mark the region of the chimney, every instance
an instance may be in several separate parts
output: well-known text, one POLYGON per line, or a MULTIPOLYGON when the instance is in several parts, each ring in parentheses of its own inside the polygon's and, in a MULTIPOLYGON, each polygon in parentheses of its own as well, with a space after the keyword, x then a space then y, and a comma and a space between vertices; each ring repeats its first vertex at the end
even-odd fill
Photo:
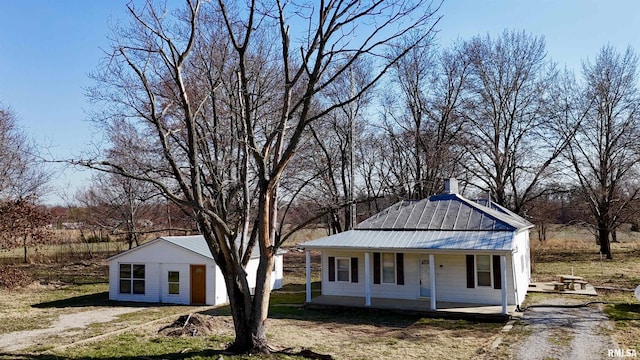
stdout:
POLYGON ((453 178, 448 178, 450 179, 445 179, 445 193, 448 194, 458 194, 458 183, 457 179, 453 178))

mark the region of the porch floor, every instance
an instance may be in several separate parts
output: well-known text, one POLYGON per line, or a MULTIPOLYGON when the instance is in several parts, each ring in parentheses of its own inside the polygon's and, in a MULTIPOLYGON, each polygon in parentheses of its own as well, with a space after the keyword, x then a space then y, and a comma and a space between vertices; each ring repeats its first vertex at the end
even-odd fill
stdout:
POLYGON ((430 302, 428 298, 424 300, 388 299, 384 298, 371 298, 371 307, 365 306, 365 299, 361 297, 320 295, 313 298, 310 303, 304 304, 309 308, 357 308, 390 310, 396 312, 418 314, 433 317, 462 318, 490 320, 504 320, 514 317, 519 317, 519 313, 516 312, 516 307, 512 305, 507 307, 507 315, 502 314, 502 305, 486 305, 478 304, 437 301, 436 306, 436 310, 430 310, 430 302))

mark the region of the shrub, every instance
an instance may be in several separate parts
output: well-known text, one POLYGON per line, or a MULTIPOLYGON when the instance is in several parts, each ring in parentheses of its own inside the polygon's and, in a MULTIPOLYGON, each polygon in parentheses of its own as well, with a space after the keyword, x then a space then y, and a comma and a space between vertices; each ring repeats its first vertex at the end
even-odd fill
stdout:
POLYGON ((25 286, 31 283, 32 279, 22 270, 18 268, 4 265, 0 265, 0 288, 13 289, 25 286))

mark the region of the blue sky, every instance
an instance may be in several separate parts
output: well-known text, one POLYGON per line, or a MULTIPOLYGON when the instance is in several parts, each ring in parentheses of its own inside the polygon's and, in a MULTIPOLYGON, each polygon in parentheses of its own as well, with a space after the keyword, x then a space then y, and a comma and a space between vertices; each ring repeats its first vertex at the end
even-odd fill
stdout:
MULTIPOLYGON (((13 109, 25 131, 39 144, 48 146, 53 157, 60 159, 77 157, 92 140, 100 139, 100 134, 95 133, 85 115, 90 106, 85 99, 83 89, 92 84, 87 74, 94 70, 108 45, 109 23, 126 20, 126 0, 20 0, 0 0, 0 102, 13 109)), ((438 25, 440 44, 446 46, 457 38, 466 39, 479 34, 495 35, 506 29, 524 30, 533 34, 545 36, 549 56, 560 65, 579 71, 582 59, 593 58, 601 46, 611 44, 621 52, 629 45, 640 52, 640 1, 548 0, 474 0, 448 0, 441 6, 440 13, 443 17, 438 25)), ((57 171, 52 182, 54 190, 46 202, 64 204, 59 194, 72 193, 90 177, 87 171, 57 171)))

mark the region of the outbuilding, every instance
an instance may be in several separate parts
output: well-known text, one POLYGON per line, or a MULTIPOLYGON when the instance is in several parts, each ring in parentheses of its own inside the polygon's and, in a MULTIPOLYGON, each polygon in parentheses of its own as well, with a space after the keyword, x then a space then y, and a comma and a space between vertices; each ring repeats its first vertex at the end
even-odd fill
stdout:
POLYGON ((300 244, 307 254, 307 304, 313 304, 434 311, 494 312, 503 316, 523 303, 530 281, 530 262, 529 229, 534 226, 522 217, 488 200, 472 201, 459 194, 456 179, 448 179, 444 193, 417 201, 402 201, 393 205, 359 224, 352 230, 300 244), (321 296, 311 297, 310 254, 312 250, 321 252, 321 296))
MULTIPOLYGON (((226 287, 222 273, 215 261, 203 236, 173 236, 161 237, 109 258, 109 300, 204 305, 218 305, 228 303, 226 287)), ((275 264, 271 278, 271 289, 282 288, 284 250, 279 250, 275 259, 275 264)), ((246 269, 250 288, 255 288, 257 267, 259 262, 259 249, 255 248, 246 269)))

